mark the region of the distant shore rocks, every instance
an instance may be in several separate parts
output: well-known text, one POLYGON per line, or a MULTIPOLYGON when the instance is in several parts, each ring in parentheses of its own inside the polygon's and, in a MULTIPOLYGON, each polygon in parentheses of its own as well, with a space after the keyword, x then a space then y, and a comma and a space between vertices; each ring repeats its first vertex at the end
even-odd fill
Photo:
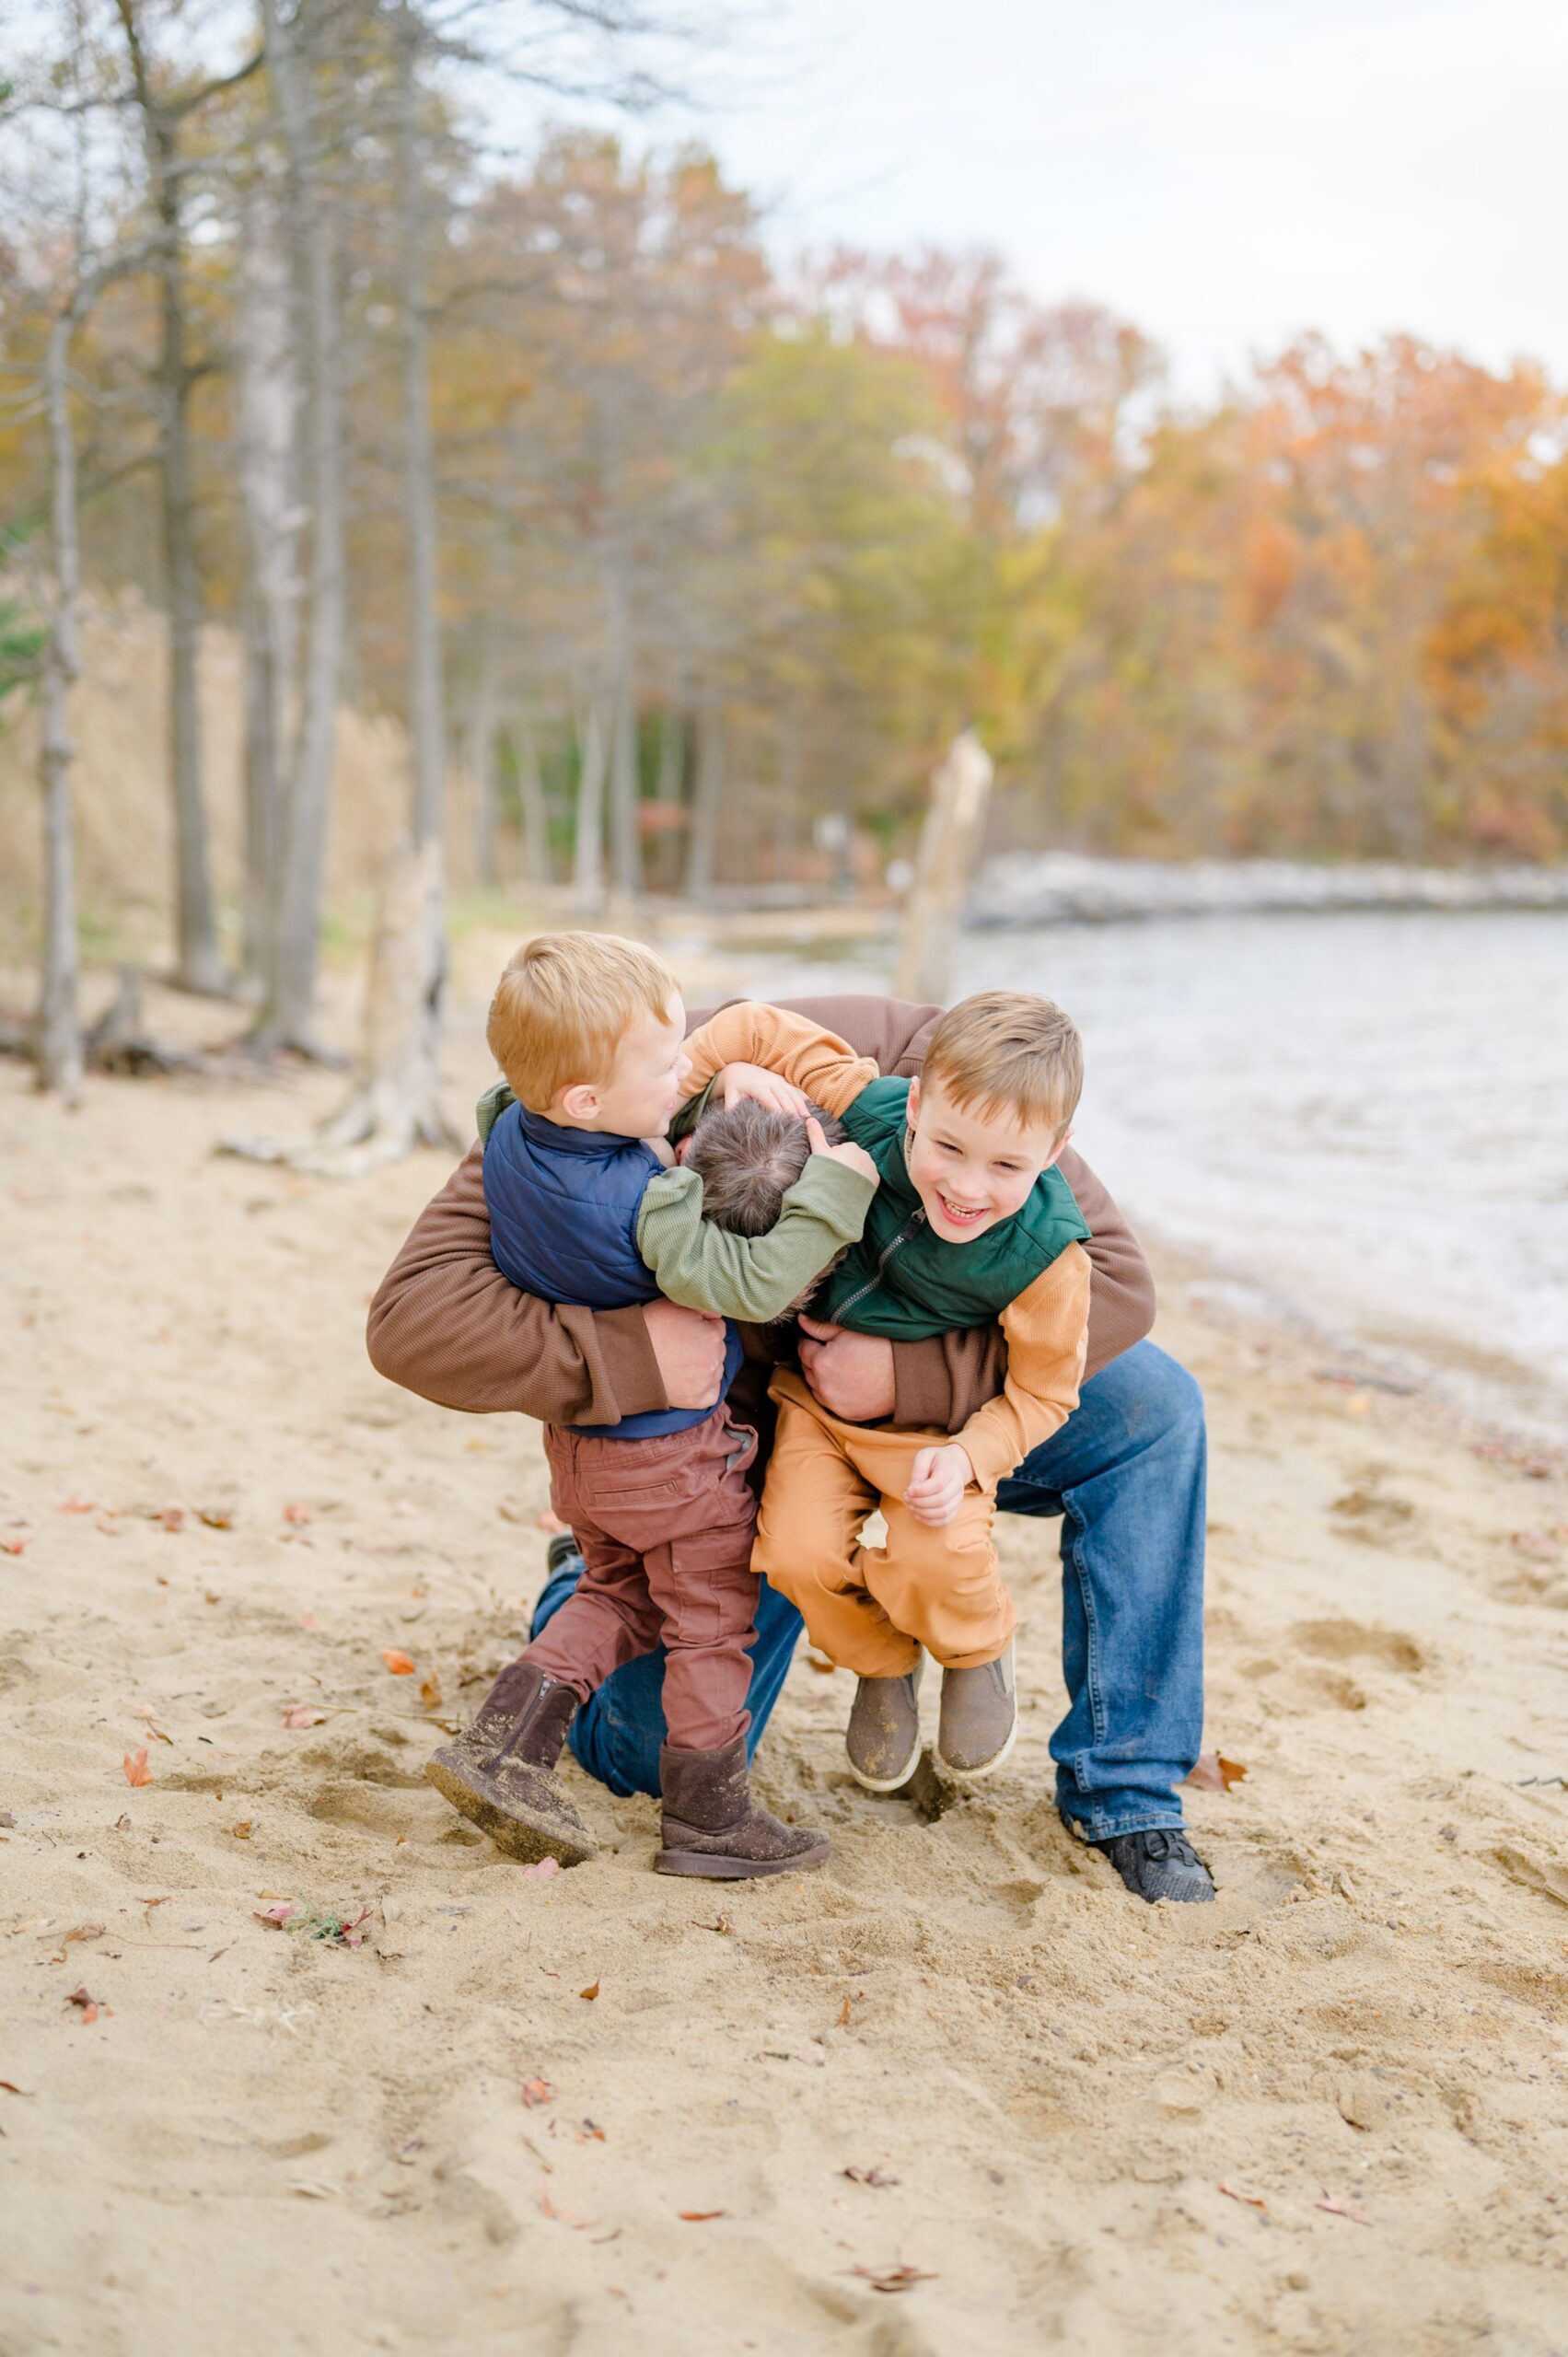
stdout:
POLYGON ((1267 859, 1173 863, 1054 853, 1008 854, 985 862, 977 880, 967 922, 976 927, 1014 927, 1067 922, 1118 922, 1157 917, 1218 915, 1286 911, 1568 909, 1568 865, 1448 869, 1383 864, 1327 865, 1267 859))

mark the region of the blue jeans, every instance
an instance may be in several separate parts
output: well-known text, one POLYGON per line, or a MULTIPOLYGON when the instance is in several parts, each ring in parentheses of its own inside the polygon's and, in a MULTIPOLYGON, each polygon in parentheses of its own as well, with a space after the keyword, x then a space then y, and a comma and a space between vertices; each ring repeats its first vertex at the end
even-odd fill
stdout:
MULTIPOLYGON (((1091 1840, 1183 1822, 1177 1788, 1200 1754, 1202 1717, 1202 1608, 1206 1441, 1202 1393, 1191 1375, 1149 1341, 1139 1342, 1086 1384, 1075 1414, 999 1486, 1001 1510, 1063 1519, 1063 1663, 1070 1707, 1051 1737, 1058 1807, 1091 1840)), ((665 1737, 662 1650, 618 1668, 575 1716, 568 1741, 583 1767, 619 1794, 658 1792, 658 1748, 665 1737)), ((781 1690, 803 1623, 794 1607, 764 1582, 760 1594, 749 1697, 749 1754, 754 1751, 781 1690)), ((581 1562, 569 1557, 550 1580, 534 1610, 535 1635, 575 1585, 581 1562)))

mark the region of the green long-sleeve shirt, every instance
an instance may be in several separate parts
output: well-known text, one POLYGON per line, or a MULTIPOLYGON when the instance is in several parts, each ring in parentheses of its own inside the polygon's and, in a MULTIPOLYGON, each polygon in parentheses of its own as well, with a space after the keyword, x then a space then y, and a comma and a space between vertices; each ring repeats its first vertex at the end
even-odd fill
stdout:
MULTIPOLYGON (((876 1189, 874 1182, 829 1156, 813 1153, 796 1181, 785 1191, 776 1225, 764 1235, 749 1238, 723 1229, 703 1217, 703 1189, 700 1174, 677 1167, 650 1178, 638 1209, 637 1248, 666 1298, 686 1306, 758 1325, 783 1318, 840 1252, 859 1239, 876 1189)), ((478 1100, 477 1121, 482 1143, 513 1097, 505 1083, 497 1083, 478 1100)))

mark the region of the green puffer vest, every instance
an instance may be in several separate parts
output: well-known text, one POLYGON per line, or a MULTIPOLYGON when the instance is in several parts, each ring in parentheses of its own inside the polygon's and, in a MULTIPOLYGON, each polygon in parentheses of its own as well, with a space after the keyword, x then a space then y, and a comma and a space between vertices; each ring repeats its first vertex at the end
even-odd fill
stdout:
POLYGON ((909 1080, 882 1077, 869 1085, 842 1118, 850 1137, 870 1154, 881 1175, 862 1237, 826 1280, 815 1309, 818 1315, 858 1330, 909 1341, 988 1323, 1028 1288, 1072 1242, 1087 1242, 1090 1233, 1066 1181, 1055 1167, 1043 1173, 1020 1210, 967 1244, 948 1242, 933 1234, 908 1173, 904 1152, 909 1080))

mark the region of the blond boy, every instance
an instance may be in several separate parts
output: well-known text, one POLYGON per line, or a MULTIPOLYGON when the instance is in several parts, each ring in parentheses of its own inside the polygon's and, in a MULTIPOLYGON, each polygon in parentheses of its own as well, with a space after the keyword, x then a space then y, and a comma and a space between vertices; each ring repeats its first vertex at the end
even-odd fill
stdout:
MULTIPOLYGON (((432 1758, 427 1772, 446 1796, 515 1857, 552 1855, 571 1865, 593 1854, 589 1833, 554 1772, 575 1711, 619 1666, 665 1644, 661 1872, 742 1878, 821 1864, 830 1845, 816 1829, 784 1825, 750 1799, 745 1741, 757 1580, 750 1562, 756 1504, 746 1477, 758 1437, 722 1404, 711 1411, 668 1409, 605 1427, 544 1428, 554 1510, 574 1530, 587 1567, 576 1590, 493 1689, 471 1728, 432 1758)), ((684 1013, 676 979, 662 960, 637 944, 587 933, 538 936, 510 960, 493 1000, 487 1035, 507 1086, 482 1103, 483 1175, 494 1259, 505 1276, 536 1297, 602 1310, 667 1297, 728 1317, 777 1318, 859 1234, 877 1180, 868 1157, 852 1144, 830 1147, 812 1124, 810 1152, 765 1235, 738 1236, 703 1220, 701 1174, 674 1168, 664 1133, 685 1092, 684 1013)), ((739 1345, 731 1324, 726 1387, 738 1367, 739 1345)), ((756 1094, 781 1091, 760 1075, 756 1094)))
POLYGON ((859 1678, 846 1739, 851 1771, 868 1790, 893 1791, 909 1780, 919 1756, 918 1689, 924 1651, 944 1669, 937 1760, 959 1781, 988 1774, 1006 1758, 1016 1734, 1012 1651, 1017 1612, 1001 1577, 992 1535, 997 1481, 1064 1422, 1078 1401, 1089 1305, 1088 1231, 1057 1165, 1083 1084, 1081 1042, 1072 1022, 1051 1003, 1026 993, 991 991, 955 1006, 936 1028, 920 1080, 880 1079, 874 1066, 800 1018, 754 1003, 726 1009, 689 1040, 693 1090, 716 1082, 726 1097, 784 1080, 810 1092, 870 1155, 881 1181, 862 1235, 828 1278, 815 1306, 829 1323, 907 1341, 999 1319, 1009 1348, 1005 1389, 953 1434, 851 1424, 832 1415, 796 1375, 781 1371, 772 1385, 780 1417, 759 1520, 754 1566, 801 1610, 813 1641, 859 1678), (878 1508, 888 1527, 884 1547, 864 1545, 861 1526, 878 1508))

